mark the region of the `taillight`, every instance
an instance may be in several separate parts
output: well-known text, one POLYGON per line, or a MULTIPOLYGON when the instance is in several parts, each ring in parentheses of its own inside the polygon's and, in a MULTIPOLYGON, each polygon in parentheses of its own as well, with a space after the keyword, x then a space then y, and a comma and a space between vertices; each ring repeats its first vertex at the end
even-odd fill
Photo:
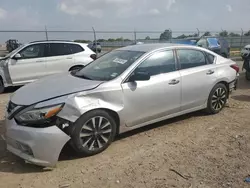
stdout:
POLYGON ((236 64, 229 66, 234 69, 238 74, 239 70, 239 66, 236 64))
POLYGON ((90 57, 94 60, 98 59, 97 58, 96 54, 91 54, 90 57))

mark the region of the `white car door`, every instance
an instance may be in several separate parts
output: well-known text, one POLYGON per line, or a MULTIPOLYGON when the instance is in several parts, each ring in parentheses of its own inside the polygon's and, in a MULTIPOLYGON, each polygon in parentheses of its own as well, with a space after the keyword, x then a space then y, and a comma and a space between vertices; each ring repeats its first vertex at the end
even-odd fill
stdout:
POLYGON ((166 51, 156 52, 137 67, 134 72, 147 72, 151 76, 150 80, 144 81, 126 82, 122 84, 123 91, 124 95, 124 109, 130 109, 125 111, 124 112, 127 126, 133 126, 137 125, 153 120, 160 118, 179 112, 181 103, 180 104, 181 96, 181 89, 180 74, 178 70, 176 70, 174 54, 172 50, 168 50, 166 51))
MULTIPOLYGON (((207 100, 211 90, 215 84, 217 79, 216 65, 208 62, 208 58, 205 52, 199 50, 191 49, 177 49, 177 55, 180 68, 181 80, 182 85, 181 108, 182 111, 200 107, 205 104, 207 100)), ((213 56, 211 55, 210 59, 213 56)))
POLYGON ((58 73, 67 72, 74 64, 74 56, 71 51, 70 46, 68 43, 50 43, 49 46, 49 51, 47 61, 47 65, 46 63, 47 68, 47 72, 49 75, 58 73))
POLYGON ((16 58, 14 57, 9 61, 8 66, 9 71, 11 80, 14 85, 22 85, 33 81, 47 75, 46 70, 46 48, 47 48, 46 44, 42 43, 37 43, 39 44, 32 44, 24 48, 17 53, 19 53, 21 57, 20 58, 16 58))

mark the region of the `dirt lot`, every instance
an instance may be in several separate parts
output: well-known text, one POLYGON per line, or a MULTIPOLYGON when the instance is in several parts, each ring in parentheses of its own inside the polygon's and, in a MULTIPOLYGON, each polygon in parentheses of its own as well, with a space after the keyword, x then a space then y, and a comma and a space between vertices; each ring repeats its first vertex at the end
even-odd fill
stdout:
MULTIPOLYGON (((164 187, 209 188, 233 187, 237 188, 246 187, 250 187, 250 185, 244 182, 245 177, 250 175, 250 95, 250 82, 245 81, 243 73, 240 78, 239 89, 232 96, 227 107, 219 115, 208 116, 202 112, 197 112, 170 120, 148 126, 132 132, 121 135, 106 151, 98 155, 87 158, 77 158, 75 154, 69 149, 64 150, 56 168, 54 169, 44 169, 28 164, 4 150, 4 142, 0 139, 0 188, 28 188, 33 187, 54 188, 58 187, 62 188, 69 187, 133 187, 160 188, 164 187)), ((0 117, 3 121, 4 110, 9 94, 7 93, 0 96, 0 117)), ((0 129, 2 124, 1 120, 0 129)))

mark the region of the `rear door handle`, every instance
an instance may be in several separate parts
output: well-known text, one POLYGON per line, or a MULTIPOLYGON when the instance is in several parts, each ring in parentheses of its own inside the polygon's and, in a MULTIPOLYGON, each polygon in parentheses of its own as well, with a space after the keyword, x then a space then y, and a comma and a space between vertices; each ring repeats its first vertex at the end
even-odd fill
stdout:
POLYGON ((35 62, 46 62, 43 60, 38 60, 35 62))
POLYGON ((205 74, 210 75, 214 73, 214 71, 212 70, 210 70, 205 74))
POLYGON ((68 57, 65 59, 74 59, 72 57, 68 57))
POLYGON ((170 85, 175 85, 179 83, 181 81, 174 79, 170 81, 169 84, 170 85))

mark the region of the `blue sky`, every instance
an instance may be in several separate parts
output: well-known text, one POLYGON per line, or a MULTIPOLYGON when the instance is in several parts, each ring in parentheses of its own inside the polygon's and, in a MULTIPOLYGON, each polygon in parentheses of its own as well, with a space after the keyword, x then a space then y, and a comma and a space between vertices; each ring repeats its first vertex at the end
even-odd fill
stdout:
MULTIPOLYGON (((178 31, 182 30, 187 31, 195 31, 197 27, 201 30, 214 30, 219 31, 222 29, 239 31, 240 29, 249 30, 250 26, 247 21, 249 17, 250 4, 250 0, 161 0, 0 0, 0 30, 17 29, 22 29, 26 30, 33 29, 44 29, 46 24, 49 30, 91 30, 92 25, 97 30, 138 30, 161 31, 170 28, 174 31, 178 31)), ((9 37, 15 37, 17 34, 0 33, 0 40, 9 37)), ((44 34, 36 34, 35 38, 39 38, 44 37, 44 34)), ((84 37, 91 37, 80 35, 75 38, 84 37)), ((105 38, 110 37, 103 34, 105 38)), ((68 37, 72 38, 73 36, 68 37)))

